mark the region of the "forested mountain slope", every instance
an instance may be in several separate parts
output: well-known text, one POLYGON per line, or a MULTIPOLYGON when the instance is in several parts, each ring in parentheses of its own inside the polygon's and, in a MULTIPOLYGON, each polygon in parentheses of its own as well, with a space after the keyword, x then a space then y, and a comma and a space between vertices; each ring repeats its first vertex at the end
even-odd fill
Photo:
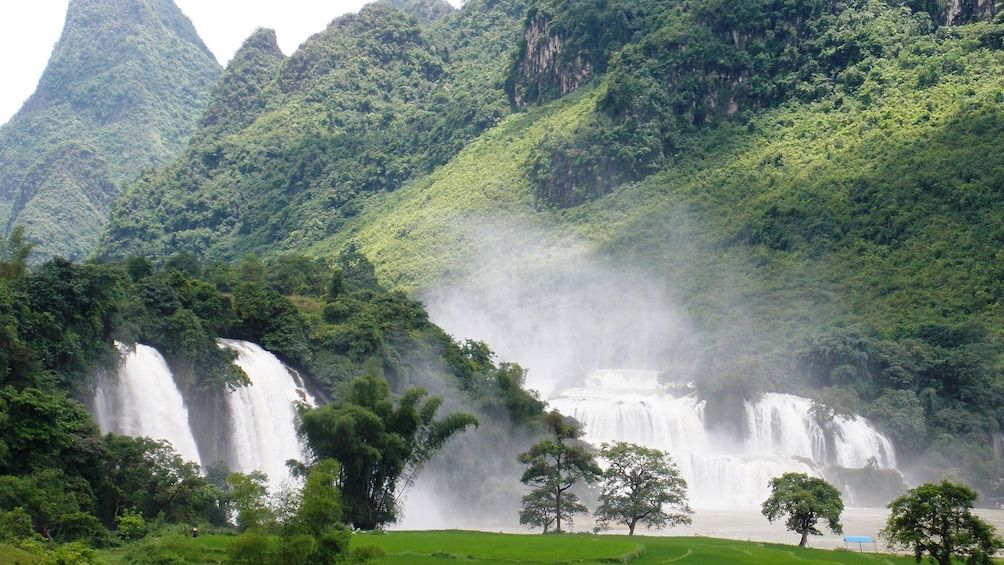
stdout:
MULTIPOLYGON (((249 76, 233 83, 239 88, 229 93, 226 79, 216 93, 232 101, 248 95, 239 86, 246 82, 260 85, 267 101, 239 119, 246 126, 232 131, 210 129, 199 132, 182 159, 134 184, 113 213, 104 249, 105 254, 141 253, 158 259, 182 248, 208 257, 237 258, 248 252, 264 253, 302 248, 340 230, 376 194, 393 191, 406 181, 446 162, 471 137, 493 125, 509 109, 501 89, 484 88, 478 79, 486 70, 500 72, 506 45, 515 42, 517 9, 508 2, 488 3, 471 2, 463 13, 444 17, 458 22, 452 40, 423 30, 416 20, 389 4, 377 3, 335 20, 326 30, 312 37, 274 72, 266 86, 262 67, 243 64, 240 53, 225 77, 249 76), (466 43, 480 47, 497 38, 492 52, 473 51, 466 43), (468 56, 454 62, 451 43, 468 56), (461 29, 473 29, 468 39, 461 29)), ((261 46, 253 39, 241 51, 261 51, 261 46)))
POLYGON ((92 252, 104 225, 112 201, 119 195, 122 184, 133 180, 141 170, 161 165, 173 158, 188 141, 220 69, 190 22, 170 0, 75 0, 70 2, 64 29, 34 94, 14 117, 0 129, 0 227, 6 235, 14 225, 25 225, 29 239, 36 243, 36 260, 58 254, 70 258, 83 258, 92 252))
POLYGON ((180 250, 231 261, 249 252, 265 256, 292 248, 331 258, 350 245, 373 260, 379 280, 427 299, 437 323, 457 311, 507 357, 511 343, 536 348, 560 373, 615 364, 664 368, 679 378, 693 378, 714 411, 768 389, 811 394, 835 410, 864 412, 896 440, 905 463, 929 474, 960 473, 985 492, 999 495, 1004 397, 1001 356, 1002 135, 1004 131, 1004 30, 987 4, 856 1, 641 2, 573 3, 539 0, 528 3, 476 2, 423 26, 388 5, 375 5, 338 20, 289 58, 261 90, 265 107, 232 133, 205 131, 171 166, 146 175, 119 203, 102 249, 107 258, 139 253, 161 260, 180 250), (584 289, 594 294, 587 305, 573 299, 584 289))

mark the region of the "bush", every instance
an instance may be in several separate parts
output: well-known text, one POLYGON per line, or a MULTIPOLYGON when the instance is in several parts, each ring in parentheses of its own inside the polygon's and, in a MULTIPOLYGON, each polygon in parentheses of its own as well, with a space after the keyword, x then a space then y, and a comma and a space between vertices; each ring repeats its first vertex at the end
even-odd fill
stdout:
POLYGON ((147 526, 142 514, 134 512, 130 510, 125 510, 121 516, 116 517, 116 522, 119 537, 126 540, 138 540, 143 538, 147 532, 147 526))

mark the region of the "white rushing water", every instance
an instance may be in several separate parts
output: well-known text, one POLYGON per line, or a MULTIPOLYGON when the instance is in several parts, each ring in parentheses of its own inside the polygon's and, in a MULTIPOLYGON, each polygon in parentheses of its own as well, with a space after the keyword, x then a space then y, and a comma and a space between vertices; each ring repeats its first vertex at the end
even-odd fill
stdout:
POLYGON ((115 376, 101 375, 98 380, 95 399, 96 419, 103 433, 115 433, 136 437, 147 437, 170 442, 176 451, 186 460, 200 462, 199 452, 189 424, 187 407, 165 360, 157 350, 138 343, 132 351, 122 344, 116 344, 124 356, 124 361, 115 376))
POLYGON ((658 383, 658 373, 651 371, 596 371, 589 374, 584 386, 560 390, 548 403, 562 413, 580 420, 584 428, 584 439, 596 445, 621 440, 669 451, 687 482, 691 504, 702 507, 738 507, 759 505, 769 494, 767 481, 786 472, 801 472, 819 476, 823 468, 830 465, 860 468, 873 456, 882 468, 896 467, 893 446, 863 418, 849 419, 838 417, 832 422, 831 443, 810 412, 811 401, 788 394, 766 394, 759 400, 745 405, 745 438, 724 438, 710 433, 705 424, 705 403, 686 390, 669 388, 658 383))
POLYGON ((234 471, 248 472, 257 470, 268 474, 271 485, 278 485, 289 476, 286 461, 290 459, 304 460, 304 453, 296 435, 295 425, 296 403, 303 402, 315 407, 316 402, 299 381, 299 376, 270 353, 254 343, 232 340, 221 340, 221 344, 239 353, 237 363, 248 375, 252 384, 229 393, 227 401, 231 417, 231 446, 235 459, 229 463, 234 471))
MULTIPOLYGON (((238 352, 237 363, 248 375, 253 384, 225 394, 227 421, 218 422, 214 431, 229 453, 228 463, 233 471, 246 472, 261 471, 268 474, 272 486, 279 487, 289 476, 285 462, 290 459, 304 460, 304 454, 295 432, 295 406, 298 401, 315 407, 316 401, 306 390, 298 375, 266 350, 252 343, 234 340, 221 340, 221 346, 238 352)), ((163 356, 154 348, 139 344, 131 351, 119 344, 125 359, 115 376, 99 375, 94 401, 95 417, 103 432, 167 440, 184 459, 201 464, 197 440, 192 430, 185 401, 163 356)))

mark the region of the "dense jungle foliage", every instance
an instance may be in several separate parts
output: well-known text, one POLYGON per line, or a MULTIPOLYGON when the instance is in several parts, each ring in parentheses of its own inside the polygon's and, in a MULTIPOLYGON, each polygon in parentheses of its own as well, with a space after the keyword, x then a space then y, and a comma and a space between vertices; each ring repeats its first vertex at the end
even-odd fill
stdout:
MULTIPOLYGON (((262 342, 311 376, 326 396, 339 398, 348 382, 364 375, 382 383, 391 402, 389 383, 415 406, 415 417, 431 430, 410 443, 425 463, 450 435, 432 417, 443 400, 428 399, 419 405, 416 385, 425 383, 449 394, 452 406, 465 405, 488 424, 501 429, 530 422, 542 413, 542 404, 521 388, 523 372, 517 365, 495 365, 484 343, 458 344, 430 322, 420 304, 383 289, 374 279, 372 266, 359 253, 348 251, 333 265, 299 256, 276 257, 264 263, 249 255, 238 267, 218 262, 202 267, 193 254, 176 254, 159 269, 143 257, 132 257, 119 263, 75 263, 57 257, 28 270, 30 246, 21 227, 0 242, 0 472, 0 540, 31 544, 44 539, 102 547, 129 533, 120 523, 137 517, 151 526, 175 524, 224 527, 235 501, 226 484, 225 462, 211 463, 203 473, 196 464, 184 461, 166 442, 101 433, 82 403, 91 400, 96 372, 114 370, 121 356, 116 343, 149 343, 163 351, 175 373, 204 395, 247 384, 247 376, 233 364, 235 353, 216 344, 221 336, 262 342)), ((397 425, 404 425, 408 411, 404 407, 395 412, 397 425)), ((445 426, 457 423, 447 415, 445 426)))
POLYGON ((164 165, 177 155, 191 136, 220 68, 188 19, 172 2, 149 0, 76 0, 70 4, 63 32, 34 94, 11 120, 0 128, 0 233, 5 235, 16 225, 25 225, 28 238, 36 244, 36 258, 39 262, 56 255, 81 260, 93 251, 108 217, 111 201, 119 196, 122 186, 147 168, 164 165))

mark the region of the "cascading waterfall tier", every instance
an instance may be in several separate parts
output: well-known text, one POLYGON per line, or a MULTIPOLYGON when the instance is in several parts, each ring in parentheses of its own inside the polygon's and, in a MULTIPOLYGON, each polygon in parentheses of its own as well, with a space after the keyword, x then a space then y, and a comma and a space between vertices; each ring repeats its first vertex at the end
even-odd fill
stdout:
MULTIPOLYGON (((220 345, 238 353, 236 362, 248 375, 252 384, 226 393, 226 410, 213 431, 225 447, 230 470, 242 472, 262 471, 268 475, 272 486, 277 487, 290 476, 285 462, 290 459, 304 460, 304 453, 295 431, 296 403, 301 402, 314 407, 316 403, 297 373, 283 364, 273 355, 255 344, 234 340, 221 340, 220 345)), ((99 375, 94 402, 95 416, 103 432, 113 432, 136 437, 142 436, 167 440, 184 459, 202 464, 196 437, 204 437, 193 433, 185 400, 163 356, 154 348, 138 343, 133 350, 119 344, 124 359, 116 375, 99 375)))
POLYGON ((863 468, 873 456, 880 468, 896 468, 894 449, 890 441, 881 434, 863 417, 848 418, 836 415, 826 430, 817 422, 811 411, 812 403, 808 399, 786 394, 769 393, 764 395, 755 403, 745 402, 748 434, 746 443, 749 451, 774 453, 782 456, 808 458, 822 465, 832 465, 849 468, 863 468), (833 437, 828 443, 828 433, 833 437))
POLYGON ((662 385, 655 371, 594 371, 587 376, 584 387, 564 389, 548 401, 551 406, 581 422, 584 427, 584 439, 596 445, 606 442, 627 441, 660 449, 670 453, 688 484, 691 504, 703 507, 726 507, 759 505, 769 495, 768 480, 787 472, 801 472, 819 476, 825 466, 863 467, 873 456, 881 468, 895 468, 895 457, 891 443, 861 417, 851 419, 836 417, 825 431, 811 414, 811 401, 787 394, 767 394, 757 401, 745 403, 745 438, 731 438, 712 433, 705 424, 705 402, 687 389, 662 385))
POLYGON ((232 468, 244 472, 256 470, 266 473, 274 486, 290 476, 285 462, 291 459, 304 461, 304 451, 298 440, 295 427, 296 405, 300 402, 315 406, 314 398, 306 391, 298 374, 281 363, 275 356, 254 343, 232 340, 221 340, 221 345, 238 352, 237 364, 250 376, 252 384, 228 393, 227 400, 230 414, 231 444, 233 455, 232 468))
POLYGON ((115 343, 124 358, 116 375, 99 374, 95 395, 95 418, 103 432, 168 441, 184 459, 200 463, 199 451, 190 426, 188 409, 163 356, 154 348, 140 344, 131 349, 120 343, 115 343))

